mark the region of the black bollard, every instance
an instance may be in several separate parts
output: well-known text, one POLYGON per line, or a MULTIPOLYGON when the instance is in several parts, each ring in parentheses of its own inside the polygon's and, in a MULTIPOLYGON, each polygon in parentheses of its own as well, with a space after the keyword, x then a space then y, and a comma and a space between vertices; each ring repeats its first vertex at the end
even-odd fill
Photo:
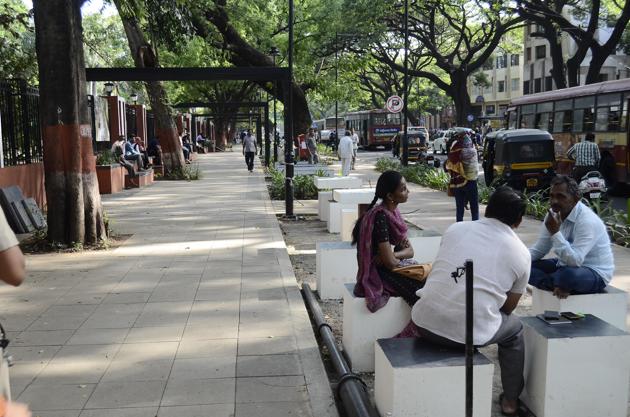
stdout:
POLYGON ((473 357, 474 353, 473 334, 473 260, 467 259, 465 263, 466 283, 466 318, 465 347, 466 390, 465 405, 465 417, 473 417, 473 357))

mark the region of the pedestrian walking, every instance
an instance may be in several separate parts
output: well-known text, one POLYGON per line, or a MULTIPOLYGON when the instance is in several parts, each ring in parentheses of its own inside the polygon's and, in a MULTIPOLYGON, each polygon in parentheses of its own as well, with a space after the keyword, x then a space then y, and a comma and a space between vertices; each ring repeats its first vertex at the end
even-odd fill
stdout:
POLYGON ((255 136, 252 135, 251 132, 247 132, 243 140, 243 154, 245 157, 245 161, 249 172, 253 172, 254 164, 254 158, 257 152, 257 145, 255 136))
POLYGON ((455 197, 456 201, 456 221, 459 222, 463 221, 465 207, 469 202, 472 220, 479 220, 478 190, 477 186, 478 168, 477 152, 469 136, 463 132, 455 134, 455 139, 451 147, 449 148, 448 157, 445 168, 450 175, 450 181, 448 191, 450 195, 455 197))
POLYGON ((338 148, 338 139, 336 131, 331 131, 329 137, 328 142, 334 152, 337 152, 338 148))
POLYGON ((358 149, 359 141, 359 137, 353 127, 351 130, 351 137, 353 145, 353 152, 351 168, 353 170, 355 169, 355 165, 358 149))
POLYGON ((572 175, 575 180, 579 183, 584 175, 590 171, 598 171, 601 155, 598 146, 595 142, 595 136, 592 132, 588 132, 585 136, 584 141, 575 144, 568 150, 567 155, 569 158, 575 160, 575 164, 572 175))
POLYGON ((342 164, 342 176, 348 176, 350 172, 354 153, 353 148, 353 144, 351 135, 351 131, 346 131, 344 136, 340 139, 338 147, 338 154, 341 160, 342 164))
POLYGON ((309 164, 317 164, 319 161, 317 150, 317 145, 314 130, 310 128, 307 136, 306 143, 307 149, 309 153, 309 164))

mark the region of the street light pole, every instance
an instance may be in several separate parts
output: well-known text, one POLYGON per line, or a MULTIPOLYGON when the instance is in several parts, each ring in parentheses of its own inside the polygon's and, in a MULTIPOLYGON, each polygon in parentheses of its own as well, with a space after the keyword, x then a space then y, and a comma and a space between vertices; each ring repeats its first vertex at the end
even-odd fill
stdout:
POLYGON ((338 122, 338 58, 339 60, 338 53, 338 33, 336 30, 335 35, 335 64, 336 62, 335 69, 335 141, 337 142, 339 141, 338 122))
POLYGON ((403 108, 403 132, 401 137, 403 141, 402 163, 403 167, 408 165, 408 152, 409 144, 407 132, 407 119, 408 97, 408 51, 409 47, 408 24, 408 0, 405 0, 404 7, 404 38, 405 36, 404 45, 404 75, 403 108))
MULTIPOLYGON (((273 153, 274 157, 274 161, 278 161, 278 148, 277 127, 276 108, 277 86, 277 81, 274 81, 273 107, 273 132, 274 148, 273 153)), ((273 66, 276 67, 276 58, 279 54, 278 48, 274 46, 275 47, 271 47, 269 52, 272 57, 273 61, 273 66)))
POLYGON ((287 90, 287 102, 285 108, 287 126, 285 126, 285 216, 292 219, 294 215, 293 205, 294 201, 293 188, 294 164, 293 147, 294 128, 293 123, 293 59, 294 35, 294 0, 288 0, 289 10, 289 36, 288 57, 289 79, 286 84, 287 90))

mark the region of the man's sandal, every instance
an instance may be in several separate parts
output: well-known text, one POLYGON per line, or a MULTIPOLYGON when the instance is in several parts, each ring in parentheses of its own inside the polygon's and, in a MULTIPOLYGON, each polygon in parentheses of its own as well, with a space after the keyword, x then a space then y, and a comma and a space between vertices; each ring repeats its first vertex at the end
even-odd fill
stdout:
POLYGON ((499 396, 499 404, 501 409, 501 413, 502 415, 507 416, 514 417, 519 415, 519 412, 520 400, 517 399, 517 406, 515 411, 513 412, 508 412, 504 411, 503 406, 503 401, 504 395, 502 392, 499 396))

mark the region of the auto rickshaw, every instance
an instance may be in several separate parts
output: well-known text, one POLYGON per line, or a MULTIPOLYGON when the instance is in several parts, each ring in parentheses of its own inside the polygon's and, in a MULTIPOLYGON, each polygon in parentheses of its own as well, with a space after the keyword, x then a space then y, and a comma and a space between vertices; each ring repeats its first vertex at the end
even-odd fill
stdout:
POLYGON ((535 191, 547 188, 555 174, 555 154, 553 137, 546 131, 534 129, 514 129, 510 130, 500 130, 487 135, 484 143, 483 158, 484 178, 487 185, 495 182, 499 184, 505 184, 519 190, 535 191))
MULTIPOLYGON (((427 138, 425 134, 421 132, 408 132, 408 161, 416 161, 423 160, 426 156, 428 148, 427 145, 427 138)), ((397 133, 392 139, 392 153, 394 157, 402 157, 403 145, 401 139, 401 133, 397 133)))

